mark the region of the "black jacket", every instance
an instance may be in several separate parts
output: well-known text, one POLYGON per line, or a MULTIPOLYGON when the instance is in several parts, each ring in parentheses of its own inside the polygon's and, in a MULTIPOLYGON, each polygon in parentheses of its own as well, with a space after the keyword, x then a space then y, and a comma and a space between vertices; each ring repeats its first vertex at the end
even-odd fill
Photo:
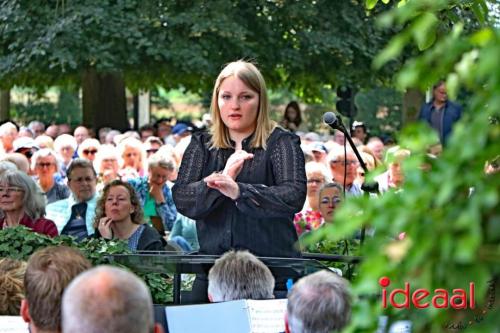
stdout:
POLYGON ((300 147, 300 140, 296 135, 277 127, 268 139, 266 150, 250 148, 251 137, 244 140, 241 145, 245 151, 254 154, 254 158, 245 162, 241 171, 236 180, 240 189, 240 197, 234 201, 215 190, 207 187, 203 179, 214 172, 223 170, 228 159, 235 149, 209 149, 210 134, 203 132, 193 134, 191 141, 184 155, 177 180, 173 188, 173 198, 179 213, 196 220, 197 230, 200 246, 200 254, 221 254, 231 249, 247 249, 259 256, 271 256, 296 257, 300 255, 294 246, 297 236, 293 223, 294 214, 302 209, 306 195, 306 179, 303 153, 300 147))
MULTIPOLYGON (((144 224, 145 229, 143 231, 139 239, 137 249, 136 251, 163 251, 165 247, 166 242, 160 235, 157 230, 153 228, 146 224, 144 224)), ((100 238, 102 237, 97 227, 93 236, 95 238, 100 238)))

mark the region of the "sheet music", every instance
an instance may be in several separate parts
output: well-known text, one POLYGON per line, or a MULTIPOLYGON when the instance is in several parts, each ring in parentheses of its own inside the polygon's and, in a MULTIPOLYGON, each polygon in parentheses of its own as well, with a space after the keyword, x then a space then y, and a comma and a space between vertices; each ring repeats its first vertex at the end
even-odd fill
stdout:
POLYGON ((0 333, 27 333, 28 331, 28 324, 19 316, 0 316, 0 333))
POLYGON ((276 333, 285 331, 284 317, 285 315, 287 303, 287 299, 277 299, 275 300, 247 300, 248 308, 248 313, 250 318, 251 328, 251 333, 276 333))

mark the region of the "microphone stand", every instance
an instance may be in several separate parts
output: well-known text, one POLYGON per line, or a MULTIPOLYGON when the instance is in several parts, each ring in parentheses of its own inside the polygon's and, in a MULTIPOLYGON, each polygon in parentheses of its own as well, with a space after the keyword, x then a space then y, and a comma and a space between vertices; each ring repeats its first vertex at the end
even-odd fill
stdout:
MULTIPOLYGON (((365 172, 366 174, 368 171, 366 165, 360 155, 359 152, 350 135, 343 123, 340 117, 337 117, 336 128, 342 132, 349 143, 349 144, 361 166, 365 172)), ((364 242, 366 231, 364 224, 361 229, 360 240, 360 246, 362 246, 364 242)), ((345 159, 347 157, 345 156, 344 155, 344 159, 346 163, 347 163, 345 159)))
POLYGON ((351 137, 348 131, 347 131, 339 116, 338 121, 338 127, 337 129, 344 133, 345 138, 346 138, 358 161, 363 169, 367 174, 368 170, 366 166, 366 165, 360 155, 358 150, 351 137))

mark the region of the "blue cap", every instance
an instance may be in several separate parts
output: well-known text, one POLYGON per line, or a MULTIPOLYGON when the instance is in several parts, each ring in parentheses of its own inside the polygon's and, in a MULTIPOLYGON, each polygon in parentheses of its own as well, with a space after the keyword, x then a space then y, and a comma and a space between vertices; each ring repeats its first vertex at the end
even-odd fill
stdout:
POLYGON ((172 134, 176 135, 180 135, 186 132, 187 131, 192 132, 193 128, 184 123, 177 123, 172 129, 172 134))

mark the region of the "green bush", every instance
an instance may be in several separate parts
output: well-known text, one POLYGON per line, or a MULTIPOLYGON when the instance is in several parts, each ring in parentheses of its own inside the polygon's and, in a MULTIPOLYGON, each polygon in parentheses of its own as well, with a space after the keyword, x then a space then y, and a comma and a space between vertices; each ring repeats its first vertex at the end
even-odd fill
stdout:
MULTIPOLYGON (((32 254, 39 249, 49 246, 59 246, 63 245, 78 248, 93 265, 109 264, 114 265, 106 256, 114 254, 129 254, 130 252, 125 241, 107 241, 103 239, 91 238, 78 243, 72 237, 66 236, 59 236, 52 238, 34 232, 23 226, 0 230, 0 258, 5 257, 27 261, 32 254)), ((148 286, 152 295, 154 304, 166 304, 172 302, 173 298, 172 281, 165 274, 136 272, 132 271, 144 280, 148 286)), ((123 268, 121 265, 116 265, 123 268)))

